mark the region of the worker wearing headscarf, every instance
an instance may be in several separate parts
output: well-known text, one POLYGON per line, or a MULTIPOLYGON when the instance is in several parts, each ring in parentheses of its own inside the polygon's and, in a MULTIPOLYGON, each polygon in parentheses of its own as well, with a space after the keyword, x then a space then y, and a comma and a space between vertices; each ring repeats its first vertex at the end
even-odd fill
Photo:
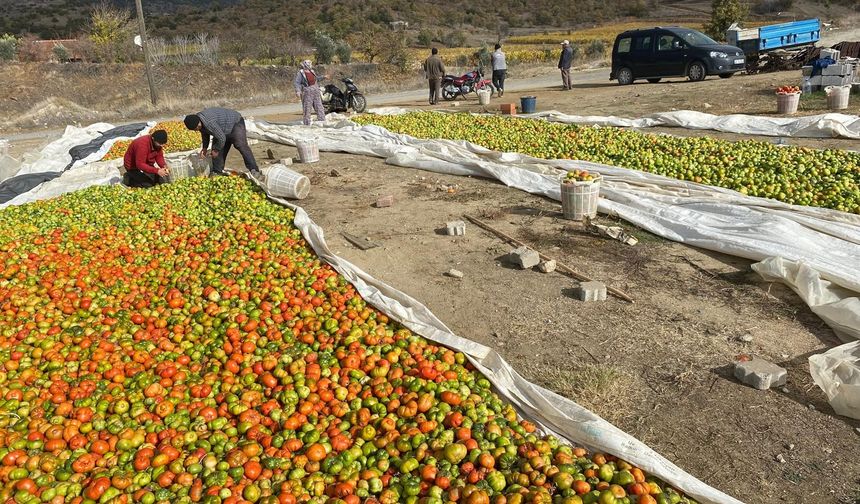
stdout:
POLYGON ((319 79, 313 68, 310 60, 303 60, 294 80, 294 85, 297 97, 301 98, 303 113, 303 122, 306 126, 311 124, 311 106, 316 112, 318 121, 325 121, 325 111, 322 102, 321 93, 319 85, 319 79))

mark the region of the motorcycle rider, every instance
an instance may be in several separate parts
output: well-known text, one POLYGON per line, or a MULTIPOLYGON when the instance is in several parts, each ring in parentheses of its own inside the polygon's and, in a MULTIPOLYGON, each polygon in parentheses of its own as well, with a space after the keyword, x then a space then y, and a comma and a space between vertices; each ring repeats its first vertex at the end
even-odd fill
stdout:
POLYGON ((433 105, 437 104, 438 100, 441 96, 441 81, 446 72, 445 67, 441 59, 438 55, 438 49, 434 46, 431 50, 431 55, 425 61, 423 65, 423 69, 429 84, 429 103, 433 105))
POLYGON ((321 93, 319 85, 319 78, 313 69, 311 60, 303 60, 294 80, 294 85, 297 97, 301 98, 303 113, 303 125, 311 125, 311 106, 316 112, 318 121, 325 121, 325 111, 322 102, 321 93))
POLYGON ((498 96, 502 97, 504 93, 504 83, 506 76, 506 60, 504 52, 501 50, 501 46, 498 42, 494 47, 494 51, 491 56, 492 68, 492 84, 498 91, 498 96))

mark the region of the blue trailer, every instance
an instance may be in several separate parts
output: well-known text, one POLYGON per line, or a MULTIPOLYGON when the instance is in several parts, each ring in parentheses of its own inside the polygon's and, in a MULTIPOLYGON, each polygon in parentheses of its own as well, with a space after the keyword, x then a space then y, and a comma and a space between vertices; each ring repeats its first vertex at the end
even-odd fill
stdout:
POLYGON ((818 18, 764 26, 750 29, 730 28, 726 34, 727 43, 739 47, 744 51, 747 62, 747 73, 755 73, 761 71, 788 70, 798 66, 796 55, 809 46, 814 46, 820 39, 821 24, 818 18))

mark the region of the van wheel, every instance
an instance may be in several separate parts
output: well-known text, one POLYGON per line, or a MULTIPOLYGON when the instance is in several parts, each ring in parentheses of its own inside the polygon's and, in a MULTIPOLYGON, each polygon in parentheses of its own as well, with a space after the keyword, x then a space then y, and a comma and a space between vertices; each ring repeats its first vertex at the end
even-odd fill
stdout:
POLYGON ((646 80, 648 81, 648 82, 653 84, 661 81, 661 78, 651 78, 646 80))
POLYGON ((725 79, 731 78, 734 74, 732 73, 722 73, 724 74, 719 74, 719 76, 720 78, 725 79))
POLYGON ((688 69, 688 73, 687 73, 689 80, 695 82, 704 80, 706 76, 706 69, 704 65, 700 62, 696 61, 691 64, 688 69))
POLYGON ((627 85, 632 84, 634 80, 632 70, 626 67, 623 67, 618 70, 617 75, 617 80, 620 85, 627 85))

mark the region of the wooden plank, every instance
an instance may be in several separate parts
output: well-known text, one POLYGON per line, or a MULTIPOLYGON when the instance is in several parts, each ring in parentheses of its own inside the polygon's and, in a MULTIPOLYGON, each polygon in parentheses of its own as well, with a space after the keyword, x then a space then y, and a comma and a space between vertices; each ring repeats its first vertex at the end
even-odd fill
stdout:
POLYGON ((346 232, 341 232, 342 236, 348 241, 355 246, 361 250, 366 250, 378 247, 380 246, 380 244, 357 236, 346 232))

